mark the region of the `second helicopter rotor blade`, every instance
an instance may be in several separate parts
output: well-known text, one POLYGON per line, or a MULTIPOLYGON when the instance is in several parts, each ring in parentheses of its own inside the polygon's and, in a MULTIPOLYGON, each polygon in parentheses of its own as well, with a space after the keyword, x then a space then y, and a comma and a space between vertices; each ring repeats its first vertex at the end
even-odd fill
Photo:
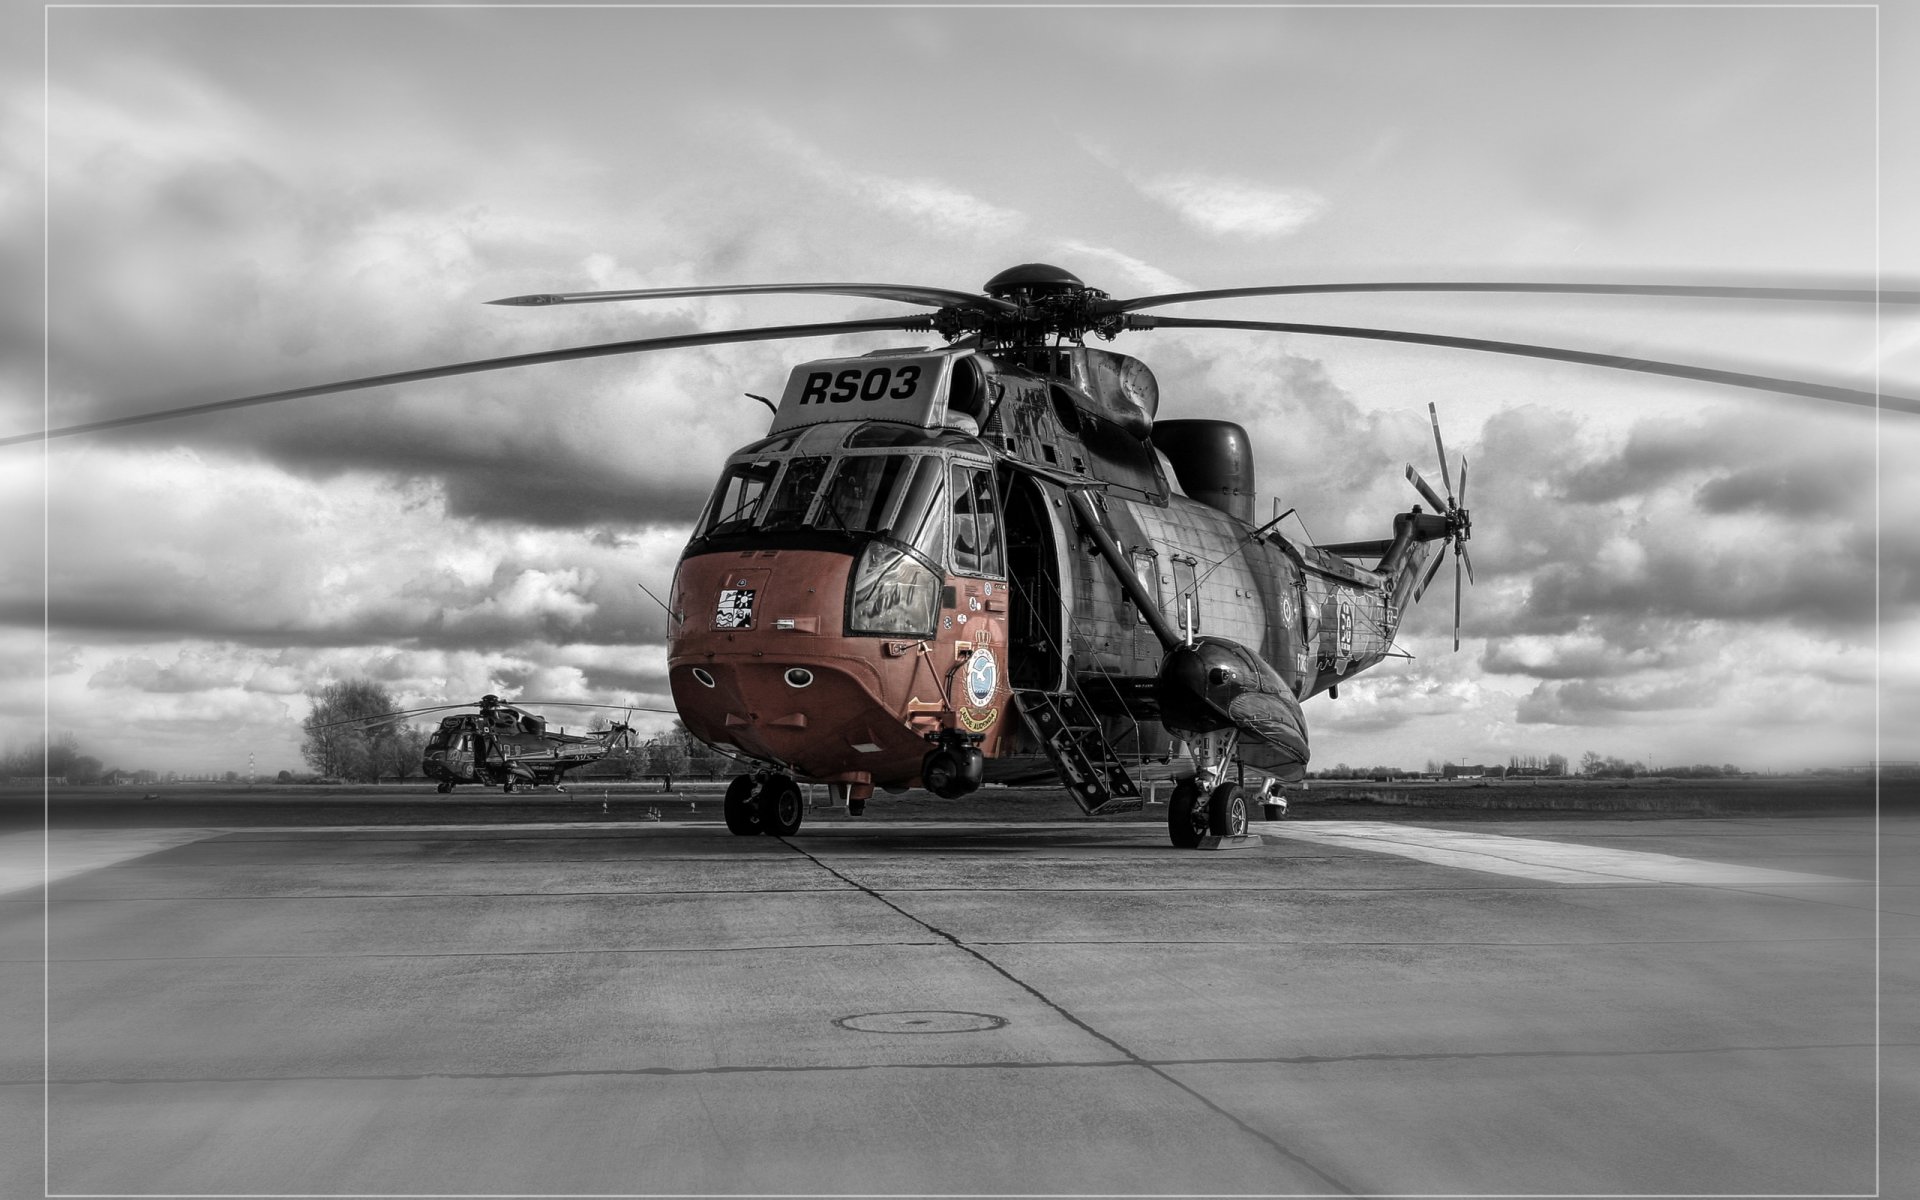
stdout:
POLYGON ((357 378, 127 416, 2 438, 0 447, 107 430, 201 414, 371 388, 539 364, 643 352, 752 341, 791 339, 873 331, 928 330, 930 326, 925 316, 891 318, 726 330, 640 339, 507 356, 357 378))
POLYGON ((403 710, 359 717, 348 718, 312 727, 317 730, 329 729, 344 725, 361 725, 369 727, 384 724, 394 724, 405 718, 453 708, 471 707, 463 704, 442 704, 407 710, 403 710))
POLYGON ((1839 386, 1630 357, 1520 343, 1382 329, 1302 323, 1204 319, 1135 315, 1127 317, 1127 328, 1141 330, 1159 328, 1222 329, 1298 333, 1397 342, 1438 347, 1476 350, 1632 371, 1825 400, 1916 415, 1920 415, 1920 399, 1839 386))
POLYGON ((1458 556, 1465 567, 1468 583, 1474 583, 1474 578, 1470 555, 1463 545, 1456 545, 1458 556))

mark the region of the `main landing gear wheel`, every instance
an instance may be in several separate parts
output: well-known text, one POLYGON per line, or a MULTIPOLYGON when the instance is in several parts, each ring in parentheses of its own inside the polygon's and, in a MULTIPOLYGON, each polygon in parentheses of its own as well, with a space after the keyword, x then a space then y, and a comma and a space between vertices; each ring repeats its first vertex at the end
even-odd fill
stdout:
POLYGON ((1218 786, 1210 794, 1207 805, 1207 821, 1209 833, 1223 837, 1240 837, 1247 832, 1247 811, 1243 791, 1237 783, 1227 782, 1218 786))
POLYGON ((798 832, 803 820, 805 807, 803 794, 798 784, 787 775, 775 775, 768 778, 759 793, 758 806, 765 819, 765 831, 780 836, 790 836, 798 832))
POLYGON ((754 799, 755 781, 751 775, 739 775, 731 781, 724 795, 723 804, 723 816, 728 829, 736 835, 749 836, 762 832, 760 810, 754 799))
POLYGON ((509 779, 502 784, 502 792, 509 794, 515 791, 515 782, 511 779, 509 779))
POLYGON ((1196 848, 1209 827, 1208 806, 1202 802, 1202 794, 1197 783, 1191 779, 1179 781, 1168 800, 1168 826, 1171 843, 1176 847, 1186 849, 1196 848))
POLYGON ((443 794, 450 793, 452 789, 452 783, 443 780, 437 784, 437 792, 443 794))

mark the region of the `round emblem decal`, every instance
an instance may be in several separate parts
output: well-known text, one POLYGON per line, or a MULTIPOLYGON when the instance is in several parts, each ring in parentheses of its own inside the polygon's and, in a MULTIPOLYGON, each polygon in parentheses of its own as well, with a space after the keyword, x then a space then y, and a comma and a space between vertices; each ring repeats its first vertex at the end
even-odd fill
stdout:
POLYGON ((969 698, 976 706, 984 706, 992 700, 997 687, 997 664, 990 649, 983 647, 976 650, 969 661, 966 673, 966 687, 969 698))

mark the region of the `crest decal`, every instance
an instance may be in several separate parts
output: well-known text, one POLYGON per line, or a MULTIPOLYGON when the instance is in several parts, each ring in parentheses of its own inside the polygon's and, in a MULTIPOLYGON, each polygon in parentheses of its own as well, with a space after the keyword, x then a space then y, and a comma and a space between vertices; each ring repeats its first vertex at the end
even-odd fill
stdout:
POLYGON ((991 702, 997 689, 998 669, 994 655, 990 649, 982 647, 976 650, 967 663, 965 684, 967 696, 975 706, 984 707, 991 702))

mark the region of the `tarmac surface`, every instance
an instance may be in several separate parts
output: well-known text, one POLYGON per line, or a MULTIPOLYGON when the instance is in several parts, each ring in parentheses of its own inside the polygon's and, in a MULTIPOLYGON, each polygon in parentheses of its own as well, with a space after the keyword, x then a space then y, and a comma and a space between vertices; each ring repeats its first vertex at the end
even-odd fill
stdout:
POLYGON ((447 819, 459 810, 423 804, 373 824, 288 824, 259 806, 230 806, 220 827, 98 822, 0 836, 0 1007, 42 1019, 8 1022, 0 1049, 0 1196, 79 1195, 1879 1195, 1920 1196, 1910 1133, 1920 1119, 1920 1040, 1913 1021, 1920 820, 1853 816, 1666 818, 1331 812, 1268 825, 1238 850, 1174 851, 1155 822, 813 820, 793 838, 730 836, 707 805, 660 819, 447 819))

